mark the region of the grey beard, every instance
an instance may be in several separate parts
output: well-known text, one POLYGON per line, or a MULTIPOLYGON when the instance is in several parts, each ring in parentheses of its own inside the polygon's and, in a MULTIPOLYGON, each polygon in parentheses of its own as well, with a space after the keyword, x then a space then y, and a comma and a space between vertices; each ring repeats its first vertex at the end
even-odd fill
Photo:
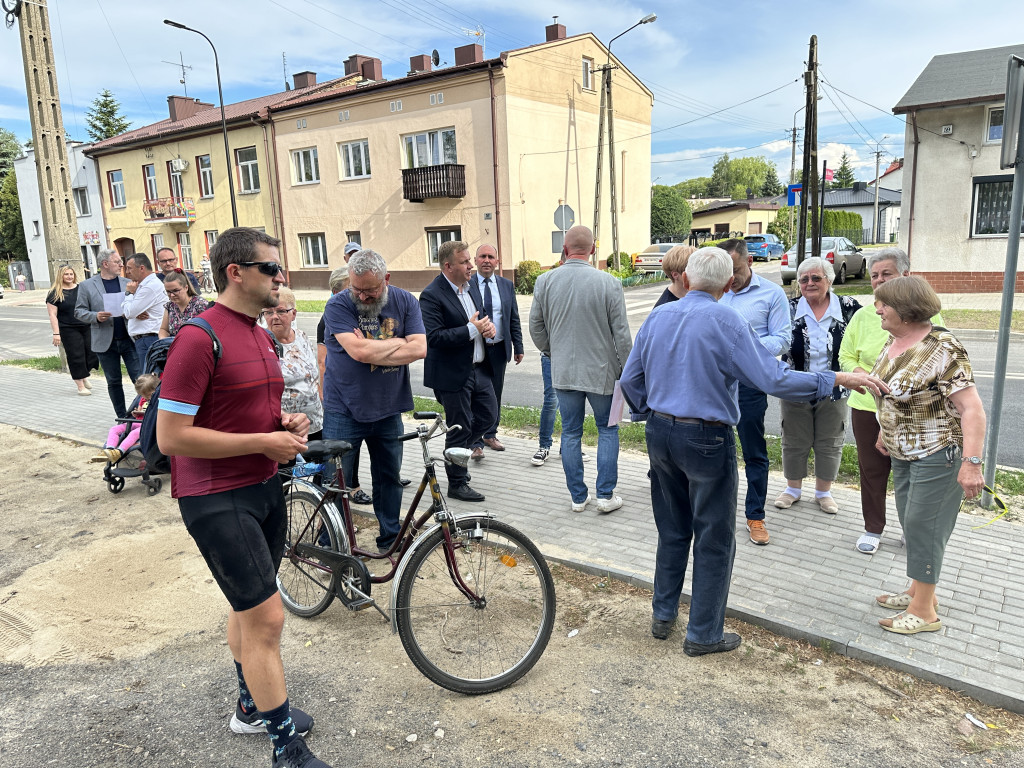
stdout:
POLYGON ((376 319, 379 315, 382 309, 387 305, 388 299, 388 287, 386 284, 380 296, 371 302, 363 302, 350 287, 350 290, 353 301, 360 317, 367 319, 376 319))

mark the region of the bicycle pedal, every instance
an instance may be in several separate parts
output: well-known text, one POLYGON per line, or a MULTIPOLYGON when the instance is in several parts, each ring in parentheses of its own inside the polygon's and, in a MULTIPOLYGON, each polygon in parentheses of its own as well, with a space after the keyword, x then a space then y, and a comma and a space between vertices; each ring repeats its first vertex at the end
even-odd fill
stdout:
POLYGON ((358 611, 363 610, 374 605, 374 600, 367 598, 353 600, 345 606, 351 611, 358 611))

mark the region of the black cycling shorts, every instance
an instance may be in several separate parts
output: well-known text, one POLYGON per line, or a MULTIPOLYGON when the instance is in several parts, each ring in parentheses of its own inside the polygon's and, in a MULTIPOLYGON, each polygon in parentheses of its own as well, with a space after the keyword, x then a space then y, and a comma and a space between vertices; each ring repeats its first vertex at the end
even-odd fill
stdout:
POLYGON ((217 583, 233 609, 240 612, 256 607, 277 592, 276 576, 283 554, 286 538, 287 514, 280 478, 276 475, 265 482, 204 496, 178 498, 180 512, 189 533, 195 541, 217 583))

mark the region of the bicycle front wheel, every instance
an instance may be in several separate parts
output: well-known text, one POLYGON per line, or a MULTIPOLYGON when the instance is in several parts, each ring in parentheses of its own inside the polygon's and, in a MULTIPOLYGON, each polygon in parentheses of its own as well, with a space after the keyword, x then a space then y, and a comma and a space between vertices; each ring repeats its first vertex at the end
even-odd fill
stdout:
POLYGON ((402 577, 396 599, 396 623, 404 647, 417 668, 433 682, 449 690, 469 694, 489 693, 505 688, 526 674, 537 663, 549 640, 555 617, 555 591, 549 568, 536 546, 514 527, 490 518, 466 518, 451 526, 455 572, 451 574, 446 560, 443 528, 434 532, 411 556, 402 577), (474 603, 461 592, 453 579, 457 574, 482 601, 474 603))
POLYGON ((339 542, 341 538, 323 508, 318 511, 320 500, 316 494, 306 489, 297 489, 288 484, 284 488, 287 511, 287 535, 284 554, 277 576, 277 584, 285 607, 294 614, 305 617, 315 616, 323 612, 335 597, 335 574, 311 555, 297 551, 296 546, 309 545, 340 552, 339 542))

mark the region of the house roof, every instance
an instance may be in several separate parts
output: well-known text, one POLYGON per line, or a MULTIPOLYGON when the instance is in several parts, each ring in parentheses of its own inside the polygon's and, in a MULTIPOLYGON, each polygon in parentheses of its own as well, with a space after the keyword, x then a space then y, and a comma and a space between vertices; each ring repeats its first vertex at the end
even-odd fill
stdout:
POLYGON ((1010 55, 1024 56, 1024 43, 1003 47, 934 56, 910 88, 893 109, 894 114, 905 113, 915 109, 996 101, 1002 100, 1005 94, 1007 62, 1010 55))
MULTIPOLYGON (((749 210, 776 210, 781 206, 777 198, 751 198, 740 200, 730 200, 715 202, 693 211, 693 215, 700 215, 706 213, 725 210, 731 208, 743 208, 749 210)), ((783 196, 783 204, 786 198, 783 196)))
MULTIPOLYGON (((852 188, 826 189, 824 207, 829 208, 834 208, 864 205, 874 206, 875 187, 868 189, 856 189, 852 188)), ((887 205, 899 205, 901 201, 901 192, 879 187, 878 191, 879 203, 887 205)), ((785 194, 772 199, 785 206, 787 198, 785 194)))

